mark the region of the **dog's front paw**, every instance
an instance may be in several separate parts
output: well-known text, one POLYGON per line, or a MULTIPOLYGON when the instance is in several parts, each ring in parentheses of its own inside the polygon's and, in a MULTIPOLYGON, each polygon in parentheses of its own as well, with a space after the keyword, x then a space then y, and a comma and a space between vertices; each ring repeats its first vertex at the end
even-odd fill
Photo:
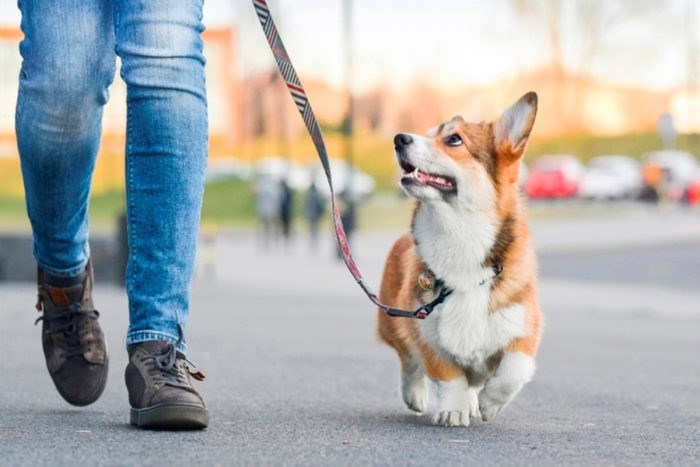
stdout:
POLYGON ((504 406, 504 404, 500 404, 487 397, 479 397, 479 410, 483 421, 487 422, 493 419, 500 411, 504 406))
POLYGON ((451 427, 462 426, 469 426, 470 418, 470 414, 469 410, 465 410, 461 411, 457 410, 444 410, 435 414, 433 422, 436 425, 451 427))
POLYGON ((478 389, 470 387, 467 392, 467 397, 469 412, 469 417, 475 417, 480 418, 481 416, 478 397, 478 389))
POLYGON ((415 372, 413 373, 402 373, 401 386, 402 397, 406 405, 409 409, 418 413, 422 413, 425 412, 428 406, 428 390, 425 378, 421 372, 415 372))
POLYGON ((466 378, 462 377, 458 377, 448 381, 437 381, 438 409, 433 419, 434 425, 449 426, 469 426, 470 420, 470 416, 478 416, 479 411, 477 391, 476 388, 469 387, 466 378))
POLYGON ((530 380, 534 372, 535 366, 532 357, 521 352, 513 352, 505 355, 495 373, 486 383, 485 387, 479 394, 478 398, 482 419, 486 421, 492 420, 517 394, 522 388, 524 384, 530 380))

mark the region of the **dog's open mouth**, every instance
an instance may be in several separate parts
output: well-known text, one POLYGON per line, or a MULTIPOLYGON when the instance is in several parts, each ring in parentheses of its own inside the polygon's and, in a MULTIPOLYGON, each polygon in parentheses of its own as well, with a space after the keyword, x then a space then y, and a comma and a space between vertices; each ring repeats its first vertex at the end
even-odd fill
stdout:
POLYGON ((442 175, 432 174, 424 172, 418 169, 404 160, 399 161, 400 166, 403 171, 403 175, 400 182, 405 185, 413 184, 429 186, 446 193, 451 193, 456 191, 456 182, 454 178, 442 175))

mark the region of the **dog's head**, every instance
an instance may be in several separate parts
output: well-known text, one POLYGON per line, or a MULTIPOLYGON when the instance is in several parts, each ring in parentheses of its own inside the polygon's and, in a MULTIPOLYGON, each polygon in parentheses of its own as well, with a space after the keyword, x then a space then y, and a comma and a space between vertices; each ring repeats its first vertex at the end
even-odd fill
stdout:
POLYGON ((518 177, 521 159, 536 116, 537 106, 537 95, 530 91, 504 112, 497 121, 486 123, 468 123, 458 116, 441 124, 423 136, 405 133, 398 133, 394 139, 396 156, 403 173, 400 184, 406 193, 420 201, 431 203, 445 203, 462 206, 468 210, 482 210, 495 205, 497 194, 515 185, 518 177))

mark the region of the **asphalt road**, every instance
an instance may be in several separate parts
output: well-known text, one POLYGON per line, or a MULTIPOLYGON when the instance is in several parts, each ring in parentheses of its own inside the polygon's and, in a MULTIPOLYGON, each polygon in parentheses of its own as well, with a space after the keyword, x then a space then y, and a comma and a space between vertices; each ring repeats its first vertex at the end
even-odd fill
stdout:
MULTIPOLYGON (((121 289, 99 283, 94 296, 111 348, 110 381, 103 397, 89 408, 73 408, 62 401, 50 383, 41 354, 39 328, 33 326, 34 287, 30 284, 0 284, 0 465, 151 465, 184 464, 221 465, 574 465, 700 465, 700 364, 700 248, 699 244, 628 249, 620 252, 557 252, 542 255, 540 296, 547 321, 536 377, 492 423, 473 422, 469 428, 432 427, 427 416, 416 416, 405 410, 398 394, 398 364, 392 352, 373 337, 374 311, 342 266, 334 260, 329 241, 311 251, 301 238, 293 248, 265 252, 247 235, 233 235, 203 247, 193 297, 193 312, 189 329, 190 357, 206 371, 208 380, 199 384, 212 412, 211 426, 203 432, 143 432, 128 426, 128 404, 122 375, 127 359, 122 344, 126 321, 126 299, 121 289)), ((356 238, 357 259, 369 283, 376 285, 392 235, 376 234, 356 238)))
POLYGON ((670 247, 654 248, 639 248, 634 250, 591 252, 575 254, 554 254, 541 256, 540 264, 540 277, 590 282, 602 282, 629 285, 661 286, 686 291, 700 291, 700 237, 697 244, 682 244, 670 247))

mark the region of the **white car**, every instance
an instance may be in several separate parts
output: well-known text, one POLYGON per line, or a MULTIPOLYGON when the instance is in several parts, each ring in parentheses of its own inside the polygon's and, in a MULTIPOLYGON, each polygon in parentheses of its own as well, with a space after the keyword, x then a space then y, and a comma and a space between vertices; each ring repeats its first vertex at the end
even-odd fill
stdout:
MULTIPOLYGON (((374 192, 376 185, 375 180, 368 174, 355 167, 350 168, 349 164, 345 160, 339 159, 329 159, 334 190, 336 196, 351 197, 351 201, 362 201, 374 192)), ((324 196, 329 197, 330 191, 326 177, 322 167, 318 163, 313 179, 317 187, 324 196)))
POLYGON ((303 165, 286 161, 285 158, 274 156, 259 158, 254 165, 254 171, 257 178, 268 178, 279 181, 285 180, 289 187, 296 190, 304 190, 308 188, 311 182, 310 174, 303 165))
MULTIPOLYGON (((307 190, 313 181, 324 196, 329 197, 330 191, 326 178, 320 163, 316 163, 311 167, 289 162, 282 158, 273 156, 261 158, 255 163, 254 172, 258 178, 269 178, 277 181, 284 179, 290 188, 301 191, 307 190)), ((331 172, 336 196, 351 196, 353 201, 361 201, 373 193, 376 183, 370 175, 355 167, 351 169, 345 160, 339 159, 330 159, 331 172), (348 190, 350 178, 352 182, 352 190, 348 190)))
POLYGON ((600 200, 605 199, 616 199, 633 198, 637 196, 641 188, 642 182, 641 167, 638 161, 631 157, 622 155, 605 155, 591 158, 579 189, 579 196, 584 198, 600 200))
POLYGON ((234 158, 221 158, 219 159, 213 159, 208 162, 206 173, 206 180, 211 181, 223 179, 228 179, 232 178, 237 179, 248 180, 252 178, 253 172, 251 165, 234 158))

